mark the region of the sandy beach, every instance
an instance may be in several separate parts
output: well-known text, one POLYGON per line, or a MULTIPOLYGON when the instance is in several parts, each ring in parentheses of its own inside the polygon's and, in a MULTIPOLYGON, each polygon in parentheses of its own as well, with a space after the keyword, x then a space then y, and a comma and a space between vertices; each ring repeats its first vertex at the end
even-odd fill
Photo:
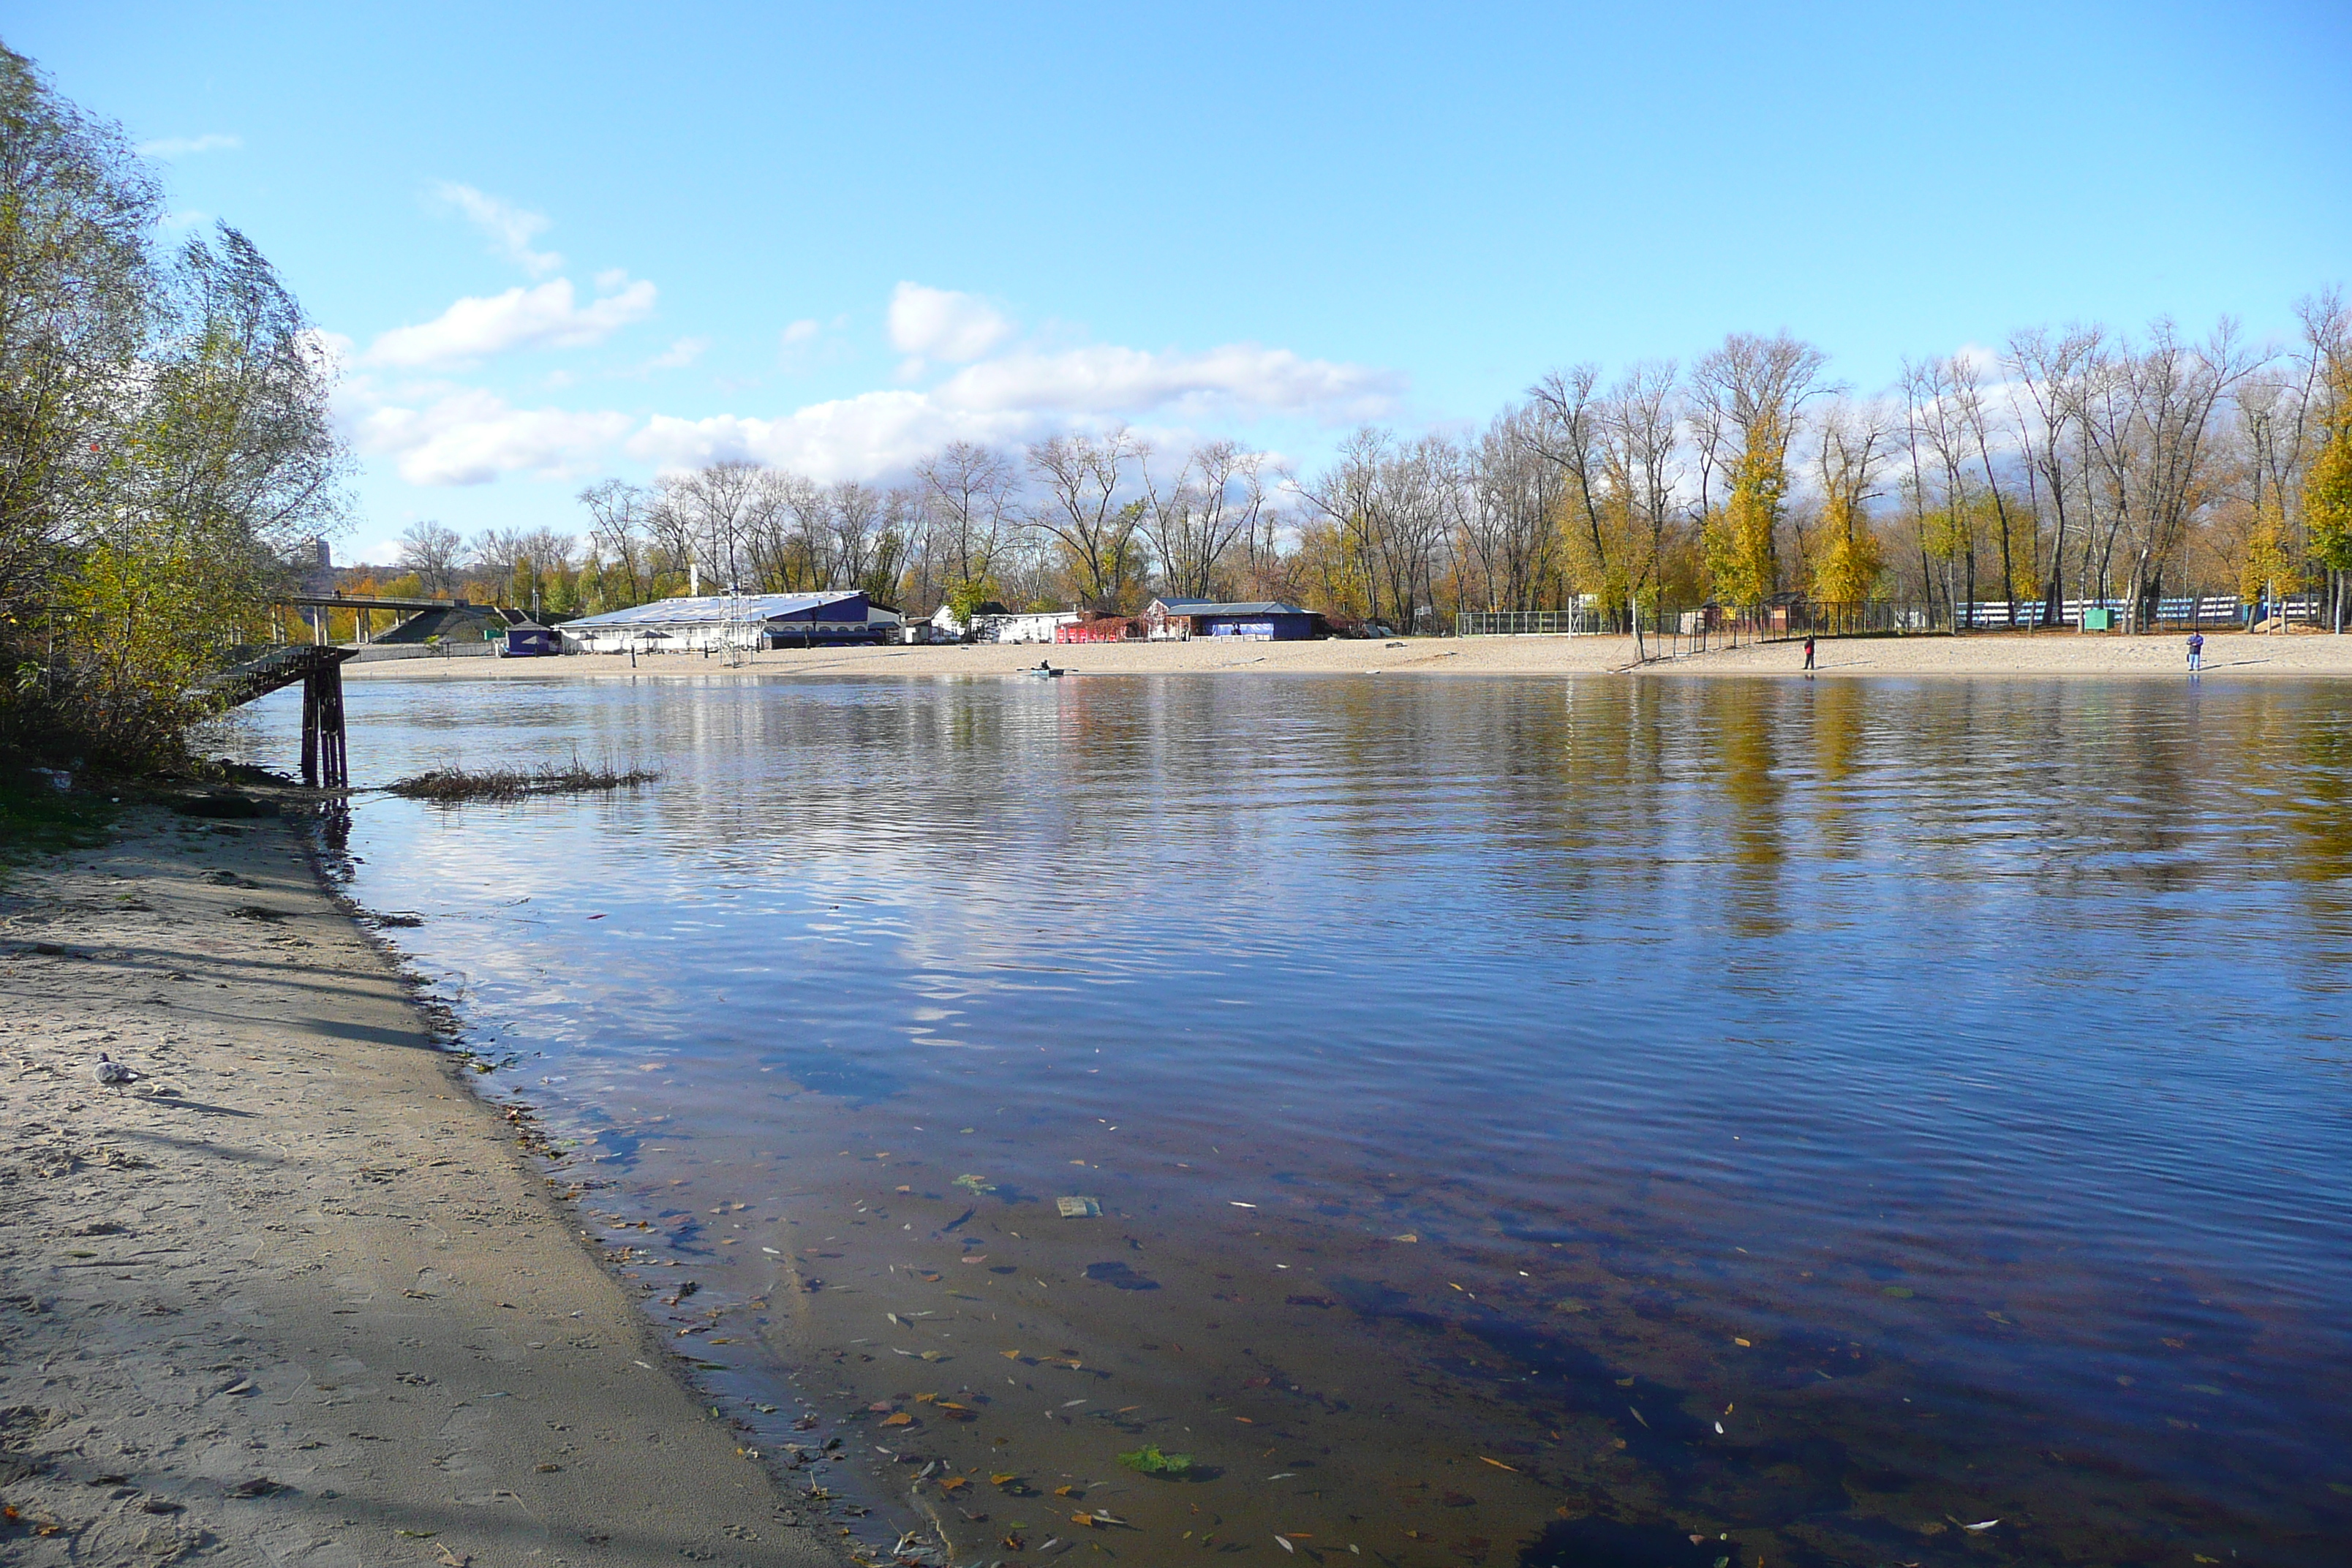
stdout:
POLYGON ((140 808, 113 844, 16 869, 0 892, 0 1109, 9 1132, 0 1178, 0 1557, 14 1564, 163 1563, 188 1558, 291 1564, 819 1564, 843 1562, 837 1529, 812 1516, 672 1374, 646 1320, 525 1161, 517 1130, 467 1090, 390 963, 324 889, 295 832, 275 818, 217 826, 140 808), (126 1088, 101 1088, 93 1070, 102 1051, 143 1075, 126 1088))
MULTIPOLYGON (((418 679, 542 678, 607 679, 650 676, 1009 676, 1045 659, 1076 674, 1318 674, 1559 676, 1622 672, 1674 678, 1716 675, 1801 675, 1801 648, 1795 643, 1759 645, 1636 665, 1632 638, 1597 636, 1286 642, 1179 642, 1067 646, 992 645, 768 650, 731 669, 722 658, 679 654, 628 658, 584 655, 557 658, 427 658, 357 662, 345 666, 347 679, 418 679)), ((1984 633, 1963 637, 1921 636, 1822 640, 1817 651, 1821 677, 2096 678, 2185 675, 2185 637, 1984 633)), ((2279 636, 2208 633, 2205 663, 2208 680, 2352 676, 2352 638, 2309 633, 2279 636)))

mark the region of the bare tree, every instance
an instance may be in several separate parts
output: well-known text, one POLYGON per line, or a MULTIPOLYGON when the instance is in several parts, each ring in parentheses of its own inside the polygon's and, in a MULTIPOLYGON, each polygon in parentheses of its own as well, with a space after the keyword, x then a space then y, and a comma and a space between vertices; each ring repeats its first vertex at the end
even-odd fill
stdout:
POLYGON ((457 531, 433 520, 414 521, 403 531, 397 563, 403 570, 415 574, 425 593, 435 596, 447 594, 455 584, 465 551, 464 542, 457 531))
POLYGON ((1265 499, 1259 474, 1265 456, 1227 439, 1204 443, 1189 454, 1171 485, 1163 489, 1150 479, 1148 450, 1139 449, 1137 468, 1144 494, 1144 528, 1159 560, 1162 579, 1170 593, 1196 597, 1211 596, 1218 567, 1237 541, 1253 535, 1265 499))
POLYGON ((1455 556, 1463 599, 1475 594, 1488 610, 1540 608, 1560 592, 1567 574, 1559 519, 1568 487, 1567 475, 1543 452, 1541 428, 1545 417, 1539 402, 1533 400, 1500 413, 1479 440, 1452 491, 1455 556))
POLYGON ((1581 364, 1549 374, 1529 391, 1532 416, 1527 433, 1535 452, 1563 472, 1582 578, 1608 602, 1621 602, 1630 591, 1625 563, 1604 521, 1606 412, 1597 391, 1601 371, 1592 364, 1581 364))
POLYGON ((1886 459, 1890 420, 1880 405, 1841 401, 1832 405, 1820 421, 1815 478, 1821 494, 1822 537, 1814 590, 1819 598, 1831 605, 1858 605, 1870 597, 1884 565, 1868 513, 1877 474, 1886 459))
POLYGON ((1961 416, 1958 378, 1968 374, 1964 362, 1956 357, 1904 363, 1903 381, 1906 409, 1906 429, 1914 459, 1915 485, 1925 524, 1932 531, 1922 549, 1943 561, 1946 595, 1955 632, 1973 628, 1977 587, 1975 497, 1967 467, 1968 433, 1961 416), (1940 508, 1926 510, 1927 482, 1940 484, 1940 508), (1964 598, 1951 580, 1955 563, 1965 563, 1964 598), (1919 458, 1923 449, 1928 460, 1924 466, 1919 458))
POLYGON ((751 461, 729 460, 659 479, 648 520, 651 529, 684 560, 698 563, 709 573, 708 586, 721 591, 738 591, 751 565, 751 550, 766 470, 751 461))
POLYGON ((1139 572, 1139 534, 1143 505, 1125 498, 1132 470, 1139 467, 1147 448, 1123 427, 1099 437, 1069 434, 1035 444, 1027 448, 1027 464, 1041 493, 1026 517, 1030 527, 1060 546, 1080 598, 1104 611, 1116 608, 1122 590, 1139 572))
POLYGON ((825 587, 846 587, 866 580, 873 569, 884 498, 882 494, 856 480, 844 480, 832 488, 828 498, 832 544, 825 587))
POLYGON ((1622 497, 1629 531, 1629 549, 1626 554, 1628 596, 1640 655, 1640 608, 1662 588, 1669 536, 1682 476, 1679 432, 1681 401, 1676 390, 1677 366, 1670 360, 1633 364, 1612 390, 1604 413, 1612 486, 1622 497))
MULTIPOLYGON (((2013 630, 2018 623, 2016 585, 2020 578, 2015 557, 2018 528, 2021 521, 2028 524, 2024 542, 2030 552, 2037 542, 2028 514, 2021 519, 2002 484, 2000 470, 1993 457, 1992 421, 1975 362, 1961 354, 1948 361, 1955 416, 1971 442, 1979 460, 1986 495, 1990 503, 1999 539, 2007 626, 2013 630)), ((2030 558, 2025 563, 2029 575, 2034 563, 2030 558)))
POLYGON ((998 557, 1013 530, 1019 474, 1006 456, 975 443, 958 441, 916 467, 929 523, 929 543, 945 587, 986 582, 995 573, 998 557))
POLYGON ((645 490, 613 479, 581 490, 576 499, 588 510, 591 518, 590 548, 605 575, 608 595, 632 605, 642 602, 651 591, 642 551, 650 499, 645 490), (617 569, 619 584, 612 583, 612 574, 617 569))
POLYGON ((1827 355, 1785 333, 1770 338, 1735 332, 1692 368, 1691 393, 1707 448, 1702 459, 1702 488, 1718 466, 1728 475, 1729 486, 1722 509, 1703 514, 1709 570, 1719 593, 1737 603, 1755 603, 1776 589, 1779 571, 1777 536, 1788 485, 1787 456, 1804 402, 1829 388, 1819 384, 1827 355), (1738 437, 1737 452, 1727 449, 1732 435, 1738 437))
POLYGON ((2053 530, 2042 588, 2042 625, 2053 627, 2063 623, 2064 598, 2064 558, 2069 527, 2068 501, 2081 482, 2067 456, 2074 408, 2080 404, 2075 385, 2085 355, 2095 340, 2091 334, 2073 330, 2054 339, 2042 328, 2012 333, 2003 361, 2021 433, 2030 502, 2037 515, 2047 506, 2053 530))
POLYGON ((2239 338, 2235 323, 2225 319, 2203 344, 2186 343, 2168 319, 2153 323, 2146 348, 2135 351, 2127 342, 2087 354, 2074 413, 2114 520, 2109 538, 2122 537, 2129 551, 2129 587, 2126 601, 2131 630, 2146 630, 2162 596, 2164 571, 2175 562, 2191 516, 2208 500, 2214 478, 2216 414, 2228 394, 2262 362, 2239 338))

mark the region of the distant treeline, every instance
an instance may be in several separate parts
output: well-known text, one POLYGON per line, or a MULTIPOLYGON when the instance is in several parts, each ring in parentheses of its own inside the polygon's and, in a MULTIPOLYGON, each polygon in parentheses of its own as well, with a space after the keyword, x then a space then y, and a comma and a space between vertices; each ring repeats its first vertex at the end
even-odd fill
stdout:
POLYGON ((240 628, 257 635, 296 545, 336 526, 343 516, 345 457, 329 421, 332 361, 264 258, 230 226, 168 247, 158 239, 162 189, 115 125, 93 120, 54 93, 27 60, 0 48, 0 752, 139 764, 173 754, 196 685, 240 628))
POLYGON ((2341 593, 2352 558, 2352 318, 2332 292, 2300 303, 2301 335, 2285 349, 2255 349, 2228 322, 2197 342, 2160 321, 2137 339, 2095 327, 2016 332, 2000 353, 1910 363, 1893 389, 1865 396, 1831 381, 1822 352, 1789 337, 1732 336, 1685 370, 1669 360, 1633 364, 1612 378, 1587 364, 1549 375, 1474 436, 1355 431, 1323 468, 1294 475, 1231 440, 1160 452, 1128 430, 1061 437, 1016 450, 950 445, 896 487, 831 483, 751 462, 722 462, 639 487, 611 480, 582 492, 583 533, 492 531, 467 543, 435 523, 410 529, 401 564, 428 589, 457 585, 560 613, 593 613, 684 591, 690 578, 755 592, 853 586, 911 610, 987 600, 1134 612, 1152 593, 1286 601, 1407 629, 1445 630, 1455 611, 1564 608, 1582 597, 1619 621, 1634 606, 1748 605, 1788 592, 1838 605, 1894 598, 1950 626, 1956 606, 2007 602, 2011 625, 2053 623, 2066 600, 2106 600, 2135 626, 2167 595, 2341 593))

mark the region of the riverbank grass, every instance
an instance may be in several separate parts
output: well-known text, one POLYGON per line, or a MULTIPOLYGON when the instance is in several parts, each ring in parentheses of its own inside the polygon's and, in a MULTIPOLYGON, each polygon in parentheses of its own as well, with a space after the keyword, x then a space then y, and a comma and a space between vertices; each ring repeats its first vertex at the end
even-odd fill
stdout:
POLYGON ((435 769, 396 781, 387 787, 388 793, 403 798, 445 804, 478 802, 509 802, 541 795, 594 793, 640 785, 658 780, 660 773, 650 769, 618 770, 608 766, 587 766, 575 760, 563 767, 547 764, 532 769, 471 769, 454 767, 435 769))

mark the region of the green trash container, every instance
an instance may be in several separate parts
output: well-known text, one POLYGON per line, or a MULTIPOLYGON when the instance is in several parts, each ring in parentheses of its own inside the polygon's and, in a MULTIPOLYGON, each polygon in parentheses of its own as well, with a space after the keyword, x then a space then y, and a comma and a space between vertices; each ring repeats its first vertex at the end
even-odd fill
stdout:
POLYGON ((2082 629, 2085 631, 2108 631, 2113 629, 2113 610, 2105 607, 2090 607, 2083 612, 2082 629))

